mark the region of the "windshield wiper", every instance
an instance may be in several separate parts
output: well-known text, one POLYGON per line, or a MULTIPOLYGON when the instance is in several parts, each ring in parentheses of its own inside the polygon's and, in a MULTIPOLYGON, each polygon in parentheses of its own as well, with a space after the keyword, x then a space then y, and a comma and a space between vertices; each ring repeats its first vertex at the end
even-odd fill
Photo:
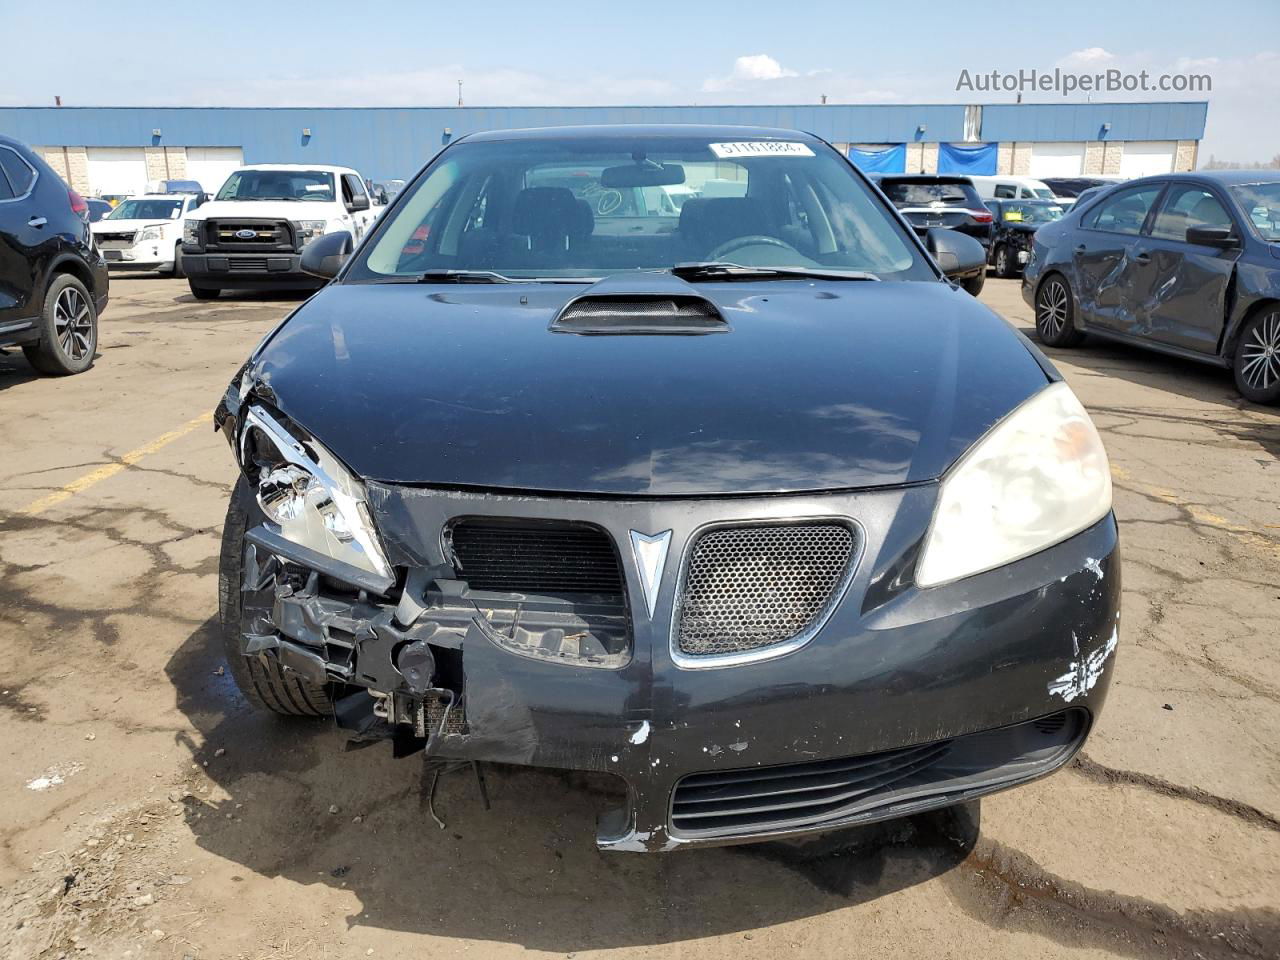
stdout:
POLYGON ((517 282, 510 278, 494 271, 480 271, 453 269, 437 269, 424 272, 416 279, 418 283, 506 283, 517 282))
POLYGON ((760 280, 797 278, 846 281, 879 281, 879 276, 863 271, 828 269, 823 268, 748 266, 727 262, 712 261, 680 263, 671 268, 670 273, 687 281, 707 281, 751 279, 760 280))

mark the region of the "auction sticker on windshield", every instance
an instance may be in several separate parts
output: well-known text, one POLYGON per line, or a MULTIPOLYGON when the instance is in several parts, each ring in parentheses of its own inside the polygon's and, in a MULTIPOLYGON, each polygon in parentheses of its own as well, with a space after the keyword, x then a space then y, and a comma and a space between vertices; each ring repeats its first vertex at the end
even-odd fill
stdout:
POLYGON ((774 141, 759 142, 710 143, 709 147, 718 158, 765 157, 782 156, 811 157, 815 154, 806 144, 798 142, 774 141))

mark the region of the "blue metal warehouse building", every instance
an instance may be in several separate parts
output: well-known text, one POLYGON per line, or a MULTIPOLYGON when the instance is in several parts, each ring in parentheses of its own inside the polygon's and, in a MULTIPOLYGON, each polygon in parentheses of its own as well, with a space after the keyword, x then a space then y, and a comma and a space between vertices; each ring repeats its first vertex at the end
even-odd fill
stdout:
POLYGON ((0 131, 33 145, 77 189, 86 194, 117 195, 141 192, 149 181, 167 178, 197 179, 212 192, 236 165, 259 162, 333 163, 352 166, 371 179, 408 178, 445 143, 474 131, 560 125, 622 123, 732 123, 803 129, 829 140, 865 168, 885 171, 999 173, 1044 176, 1111 174, 1126 176, 1194 169, 1208 111, 1206 102, 1145 102, 1141 103, 882 105, 333 108, 27 107, 0 108, 0 131))

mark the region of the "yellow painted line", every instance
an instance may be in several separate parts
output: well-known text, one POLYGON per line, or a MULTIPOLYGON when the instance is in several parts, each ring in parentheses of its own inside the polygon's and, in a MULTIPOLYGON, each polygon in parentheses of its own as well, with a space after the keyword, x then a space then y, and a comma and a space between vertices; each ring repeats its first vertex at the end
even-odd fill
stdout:
MULTIPOLYGON (((1267 552, 1280 555, 1280 544, 1270 537, 1235 523, 1196 504, 1188 502, 1169 489, 1134 481, 1129 471, 1122 467, 1112 465, 1111 472, 1115 481, 1128 481, 1127 487, 1117 483, 1123 489, 1157 498, 1173 506, 1185 509, 1193 520, 1222 530, 1244 543, 1267 552)), ((1264 524, 1265 527, 1272 528, 1280 525, 1264 524)))
POLYGON ((139 447, 126 453, 117 461, 98 468, 80 477, 57 490, 32 502, 22 509, 21 514, 36 515, 113 476, 178 439, 188 434, 201 425, 211 423, 207 413, 191 420, 182 426, 159 436, 139 447))

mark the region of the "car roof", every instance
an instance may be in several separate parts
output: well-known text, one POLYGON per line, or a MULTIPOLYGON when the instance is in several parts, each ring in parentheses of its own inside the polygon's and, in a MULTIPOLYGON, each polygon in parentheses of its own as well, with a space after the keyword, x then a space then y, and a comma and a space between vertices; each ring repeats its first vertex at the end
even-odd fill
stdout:
POLYGON ((1177 180, 1222 186, 1236 184, 1247 184, 1280 182, 1280 170, 1272 169, 1235 169, 1231 170, 1210 170, 1166 173, 1116 182, 1128 186, 1149 183, 1163 183, 1177 180))
POLYGON ((349 167, 327 164, 298 164, 276 163, 256 163, 243 165, 237 168, 235 172, 243 170, 297 171, 343 172, 356 173, 354 169, 349 167))
POLYGON ((125 200, 179 200, 184 197, 193 196, 193 194, 185 193, 146 193, 148 194, 133 195, 126 197, 125 200))
POLYGON ((691 124, 619 124, 615 125, 585 125, 494 130, 471 134, 459 139, 469 142, 513 140, 574 139, 583 140, 634 137, 724 137, 727 141, 761 139, 798 140, 813 143, 821 142, 816 136, 794 129, 739 125, 691 124))

